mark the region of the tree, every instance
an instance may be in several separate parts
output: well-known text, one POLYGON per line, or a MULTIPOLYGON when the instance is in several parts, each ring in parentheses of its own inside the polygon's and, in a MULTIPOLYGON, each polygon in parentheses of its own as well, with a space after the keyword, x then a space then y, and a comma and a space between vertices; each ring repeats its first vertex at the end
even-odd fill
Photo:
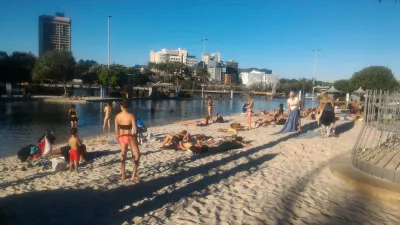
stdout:
POLYGON ((64 87, 64 95, 67 96, 66 83, 74 78, 75 66, 76 65, 75 58, 73 57, 71 52, 65 51, 48 51, 36 61, 32 76, 32 80, 37 81, 42 81, 46 79, 50 79, 58 81, 62 83, 64 87))
POLYGON ((32 81, 31 80, 32 71, 35 65, 36 57, 32 53, 18 52, 13 52, 10 56, 2 54, 0 57, 0 71, 2 75, 0 78, 0 81, 5 82, 19 83, 32 81))
POLYGON ((333 86, 338 90, 346 93, 350 93, 354 91, 355 89, 350 83, 350 81, 345 79, 341 79, 343 80, 338 80, 333 83, 333 86))
MULTIPOLYGON (((89 69, 93 66, 98 65, 98 63, 96 61, 92 60, 82 60, 82 59, 76 64, 75 69, 75 78, 81 79, 83 80, 89 78, 87 77, 84 76, 88 75, 89 69)), ((91 78, 90 76, 88 77, 91 78)), ((87 79, 90 80, 92 79, 87 79)))
POLYGON ((151 71, 145 70, 142 73, 139 69, 132 67, 128 67, 126 70, 126 71, 130 78, 133 86, 141 86, 146 85, 149 81, 150 83, 149 73, 151 71))
POLYGON ((350 79, 350 83, 351 87, 356 88, 362 87, 363 89, 378 90, 391 90, 399 86, 399 85, 391 70, 389 68, 382 66, 371 66, 363 69, 353 74, 352 78, 350 79))
POLYGON ((111 64, 109 69, 107 65, 100 65, 92 67, 90 70, 91 71, 97 74, 98 74, 98 79, 101 85, 108 85, 114 87, 114 88, 120 84, 120 82, 119 84, 120 79, 126 78, 126 67, 122 65, 116 64, 111 64))

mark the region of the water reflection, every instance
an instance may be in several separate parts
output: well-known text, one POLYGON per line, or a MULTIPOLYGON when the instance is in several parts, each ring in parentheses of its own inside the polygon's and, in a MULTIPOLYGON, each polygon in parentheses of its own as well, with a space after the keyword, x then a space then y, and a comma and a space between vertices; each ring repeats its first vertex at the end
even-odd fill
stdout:
MULTIPOLYGON (((58 142, 67 140, 69 127, 68 111, 71 107, 71 103, 52 103, 36 101, 28 102, 17 102, 12 102, 0 103, 0 134, 5 141, 0 146, 0 157, 15 154, 20 147, 36 143, 37 139, 49 129, 55 128, 58 142)), ((179 101, 171 100, 144 100, 132 101, 128 110, 144 121, 149 126, 170 123, 180 120, 186 120, 204 117, 207 113, 205 101, 199 100, 183 100, 179 101)), ((79 135, 84 136, 100 134, 102 130, 105 103, 83 103, 79 104, 75 104, 79 115, 78 127, 79 131, 79 135)), ((220 112, 223 116, 241 112, 242 107, 245 101, 241 99, 230 100, 228 97, 223 100, 215 100, 214 109, 214 114, 220 112)), ((270 101, 266 101, 256 97, 255 102, 254 110, 269 110, 277 107, 280 103, 284 103, 285 99, 270 101)), ((112 104, 113 116, 120 112, 119 102, 112 104)), ((310 107, 312 102, 306 102, 306 107, 310 107)))

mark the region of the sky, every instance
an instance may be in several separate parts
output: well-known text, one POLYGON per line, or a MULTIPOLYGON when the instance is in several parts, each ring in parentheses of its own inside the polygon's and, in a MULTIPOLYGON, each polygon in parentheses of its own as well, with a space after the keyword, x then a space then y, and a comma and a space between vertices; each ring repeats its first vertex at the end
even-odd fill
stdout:
POLYGON ((100 63, 107 63, 107 16, 111 15, 110 35, 111 49, 111 62, 131 66, 138 64, 147 64, 150 50, 173 49, 181 48, 189 50, 189 54, 200 57, 203 50, 202 38, 207 38, 206 52, 221 52, 222 60, 236 60, 241 68, 253 67, 270 69, 282 78, 313 78, 314 54, 313 49, 320 49, 317 55, 316 72, 317 80, 331 81, 350 78, 354 72, 368 66, 380 65, 390 67, 397 78, 400 78, 400 3, 394 4, 395 0, 356 0, 174 0, 0 0, 0 51, 11 53, 15 51, 29 51, 38 55, 38 17, 43 14, 53 15, 57 12, 64 12, 72 21, 72 52, 76 59, 95 60, 100 63))

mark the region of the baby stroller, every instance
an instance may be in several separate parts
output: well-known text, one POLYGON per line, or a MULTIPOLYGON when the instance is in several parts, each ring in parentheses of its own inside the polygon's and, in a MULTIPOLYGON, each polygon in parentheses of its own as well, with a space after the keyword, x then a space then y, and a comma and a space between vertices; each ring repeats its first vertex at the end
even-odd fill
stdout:
POLYGON ((136 121, 138 130, 137 131, 137 143, 141 145, 142 144, 145 142, 147 142, 147 137, 142 134, 147 132, 147 128, 143 122, 140 118, 137 118, 136 121))
POLYGON ((38 140, 38 141, 37 145, 29 145, 21 148, 18 152, 18 159, 22 162, 26 164, 32 164, 34 161, 36 165, 40 165, 44 166, 49 162, 50 162, 48 157, 49 157, 52 151, 54 142, 56 138, 55 139, 54 132, 54 128, 52 132, 48 131, 46 135, 41 136, 38 140))

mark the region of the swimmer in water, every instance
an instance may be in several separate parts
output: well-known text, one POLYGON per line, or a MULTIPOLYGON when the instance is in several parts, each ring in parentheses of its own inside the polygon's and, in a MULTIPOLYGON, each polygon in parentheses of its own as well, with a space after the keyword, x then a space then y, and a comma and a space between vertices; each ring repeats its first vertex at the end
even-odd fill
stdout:
POLYGON ((78 116, 78 112, 76 110, 76 106, 74 105, 72 105, 71 108, 68 113, 69 121, 70 119, 71 128, 77 128, 78 116))
POLYGON ((113 103, 109 102, 104 109, 105 116, 104 118, 103 131, 104 133, 106 124, 108 125, 108 132, 112 131, 111 130, 111 126, 110 124, 112 113, 112 104, 113 103))

